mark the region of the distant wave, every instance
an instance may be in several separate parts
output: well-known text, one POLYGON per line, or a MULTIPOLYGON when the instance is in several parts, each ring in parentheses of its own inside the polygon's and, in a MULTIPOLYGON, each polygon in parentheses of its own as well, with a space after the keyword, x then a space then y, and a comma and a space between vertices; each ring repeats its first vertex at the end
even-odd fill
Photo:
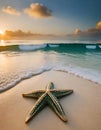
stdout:
POLYGON ((95 45, 86 45, 86 48, 89 49, 96 49, 97 46, 95 45))
POLYGON ((21 50, 28 51, 36 50, 44 48, 48 45, 44 44, 42 45, 19 45, 19 49, 21 50))
POLYGON ((99 45, 99 48, 101 48, 101 45, 99 45))
POLYGON ((45 44, 39 44, 33 45, 35 44, 29 45, 12 45, 0 46, 0 51, 33 51, 43 49, 51 49, 58 48, 56 49, 60 48, 64 48, 68 50, 78 50, 82 49, 82 52, 84 50, 91 49, 96 50, 100 50, 101 52, 101 44, 94 44, 88 43, 90 44, 86 43, 85 44, 83 43, 84 44, 76 43, 56 43, 58 44, 55 43, 51 44, 53 43, 49 43, 45 44))
POLYGON ((49 47, 59 47, 59 44, 48 44, 49 47))

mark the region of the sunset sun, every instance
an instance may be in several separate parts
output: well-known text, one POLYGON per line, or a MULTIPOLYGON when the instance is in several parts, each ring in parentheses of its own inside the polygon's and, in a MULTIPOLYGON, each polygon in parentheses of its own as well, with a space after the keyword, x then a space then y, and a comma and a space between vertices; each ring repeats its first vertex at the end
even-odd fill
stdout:
POLYGON ((0 35, 4 35, 4 33, 1 29, 0 31, 0 35))

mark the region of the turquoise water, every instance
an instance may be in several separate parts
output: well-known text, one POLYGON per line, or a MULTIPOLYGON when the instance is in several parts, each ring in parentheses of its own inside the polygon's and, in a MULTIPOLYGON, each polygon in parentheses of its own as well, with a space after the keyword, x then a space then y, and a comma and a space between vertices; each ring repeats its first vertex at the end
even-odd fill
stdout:
POLYGON ((53 43, 37 44, 33 44, 29 45, 31 41, 25 41, 29 43, 26 45, 21 42, 18 41, 18 43, 13 41, 14 42, 9 42, 9 46, 8 46, 6 41, 6 45, 4 46, 0 46, 0 90, 1 92, 15 86, 16 84, 20 82, 24 79, 29 78, 33 76, 35 76, 49 70, 69 72, 82 77, 83 78, 88 79, 94 82, 101 84, 101 44, 95 44, 89 43, 91 44, 85 43, 81 44, 81 43, 76 44, 78 43, 72 44, 74 43, 69 44, 65 43, 57 43, 51 44, 53 43))

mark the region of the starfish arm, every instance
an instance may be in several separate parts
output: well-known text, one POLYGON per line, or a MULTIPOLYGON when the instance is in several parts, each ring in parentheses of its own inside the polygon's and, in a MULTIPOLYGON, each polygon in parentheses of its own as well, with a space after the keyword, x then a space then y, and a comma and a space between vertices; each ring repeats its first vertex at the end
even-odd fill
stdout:
POLYGON ((39 91, 35 91, 30 93, 22 94, 23 97, 35 98, 39 98, 41 96, 45 93, 45 90, 37 90, 39 91))
POLYGON ((64 90, 66 89, 62 90, 58 90, 54 89, 55 90, 51 90, 52 94, 56 96, 58 98, 59 98, 69 95, 73 93, 73 90, 66 90, 68 89, 64 90))
POLYGON ((46 87, 47 90, 54 89, 54 85, 53 82, 50 82, 46 87))
POLYGON ((46 103, 46 96, 47 98, 46 93, 42 95, 37 101, 30 111, 27 117, 26 118, 25 122, 27 122, 25 123, 29 122, 30 118, 31 120, 33 116, 34 116, 41 110, 45 107, 46 103))
POLYGON ((48 92, 49 98, 48 103, 50 106, 59 117, 60 119, 66 122, 67 122, 67 119, 64 112, 62 107, 57 98, 49 92, 49 94, 48 92))

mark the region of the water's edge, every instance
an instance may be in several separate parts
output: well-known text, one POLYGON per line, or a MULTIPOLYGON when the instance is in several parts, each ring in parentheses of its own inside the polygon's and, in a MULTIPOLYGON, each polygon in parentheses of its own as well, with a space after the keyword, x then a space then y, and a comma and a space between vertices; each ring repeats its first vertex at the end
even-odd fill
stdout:
POLYGON ((88 77, 82 74, 78 73, 77 74, 75 70, 73 73, 73 70, 70 70, 66 68, 61 68, 55 67, 57 68, 50 68, 44 69, 44 68, 39 71, 38 71, 35 73, 30 73, 24 77, 21 78, 16 80, 15 82, 10 84, 8 87, 4 88, 0 88, 0 93, 5 92, 5 91, 10 89, 14 87, 19 83, 24 80, 32 78, 34 76, 36 76, 45 73, 43 72, 53 71, 57 71, 67 73, 69 73, 81 78, 88 80, 94 83, 101 84, 101 81, 97 80, 92 80, 92 77, 89 77, 88 75, 88 77))
POLYGON ((63 71, 63 72, 75 74, 75 75, 88 80, 92 81, 96 83, 101 84, 101 69, 100 65, 101 65, 100 59, 101 55, 101 43, 84 43, 86 44, 78 43, 44 43, 46 44, 41 44, 23 45, 25 44, 10 45, 0 46, 1 61, 1 75, 0 75, 2 80, 1 80, 0 92, 2 92, 9 89, 13 87, 21 81, 43 73, 50 70, 55 71, 63 71), (3 70, 2 71, 3 64, 5 61, 5 65, 8 65, 13 66, 15 63, 15 70, 19 64, 21 63, 23 67, 25 62, 26 65, 25 68, 21 67, 22 68, 18 69, 18 76, 17 74, 13 75, 16 77, 14 79, 12 75, 13 71, 15 74, 15 72, 14 68, 8 71, 10 72, 8 73, 12 72, 9 76, 5 71, 7 68, 3 70), (33 58, 37 59, 38 58, 39 55, 39 60, 36 60, 36 64, 33 58), (26 56, 30 56, 31 61, 33 61, 34 62, 30 62, 29 57, 26 56), (21 55, 21 60, 18 56, 18 53, 20 57, 21 55), (18 57, 19 62, 16 62, 18 57), (87 65, 84 66, 84 65, 86 61, 87 65), (16 56, 14 57, 10 58, 10 56, 16 56), (68 62, 64 62, 63 59, 67 61, 68 62), (81 63, 79 64, 78 65, 80 59, 81 63), (7 79, 11 79, 12 78, 14 80, 9 80, 7 79), (38 69, 34 69, 35 66, 38 69), (2 72, 6 74, 2 75, 2 72), (10 77, 10 78, 6 77, 6 75, 10 77), (28 59, 29 63, 26 62, 28 59), (28 66, 30 69, 27 70, 28 66), (26 59, 24 62, 22 61, 25 59, 26 59), (28 64, 31 63, 31 65, 28 64), (12 64, 9 63, 11 62, 12 64), (95 66, 92 65, 94 64, 95 66), (4 80, 3 78, 4 75, 4 80), (84 58, 84 62, 83 60, 84 58), (82 65, 83 63, 83 67, 82 65), (26 71, 25 69, 26 67, 26 71))

